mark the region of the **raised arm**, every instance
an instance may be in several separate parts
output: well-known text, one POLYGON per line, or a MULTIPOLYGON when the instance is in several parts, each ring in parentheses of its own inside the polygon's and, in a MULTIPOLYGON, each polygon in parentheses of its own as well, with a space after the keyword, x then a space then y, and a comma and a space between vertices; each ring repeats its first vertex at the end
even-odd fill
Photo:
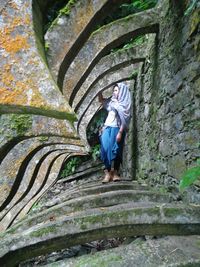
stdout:
POLYGON ((102 105, 104 100, 102 93, 103 92, 99 92, 98 96, 98 100, 102 105))

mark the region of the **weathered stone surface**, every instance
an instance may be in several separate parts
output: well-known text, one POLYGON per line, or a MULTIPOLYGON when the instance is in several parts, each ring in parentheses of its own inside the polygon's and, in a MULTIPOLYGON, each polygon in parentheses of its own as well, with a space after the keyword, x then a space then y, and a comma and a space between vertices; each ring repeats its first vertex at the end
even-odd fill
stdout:
MULTIPOLYGON (((68 13, 59 15, 52 24, 45 35, 45 41, 48 46, 47 57, 49 67, 53 76, 56 81, 58 76, 62 79, 63 72, 65 72, 76 55, 81 47, 85 42, 94 29, 97 23, 116 5, 115 1, 111 0, 106 0, 94 1, 84 0, 82 1, 76 1, 72 3, 70 2, 66 5, 65 9, 68 9, 68 13)), ((121 0, 116 3, 119 4, 124 1, 121 0)))
MULTIPOLYGON (((25 213, 26 214, 25 210, 29 210, 32 205, 32 201, 34 204, 34 200, 38 198, 45 188, 48 188, 55 180, 58 174, 59 170, 58 165, 56 171, 58 172, 53 174, 53 173, 50 167, 59 156, 63 154, 67 154, 67 151, 63 150, 59 150, 61 151, 52 152, 49 156, 48 155, 42 163, 35 177, 31 177, 33 181, 29 181, 29 182, 26 189, 24 193, 19 191, 23 189, 21 188, 20 187, 11 204, 9 205, 10 207, 2 217, 1 219, 0 226, 0 230, 2 231, 6 229, 9 225, 13 223, 18 216, 23 217, 25 213), (16 201, 17 197, 19 199, 16 201)), ((61 157, 66 157, 66 155, 65 155, 61 157)), ((37 167, 37 165, 34 170, 34 172, 37 167)), ((22 180, 24 188, 25 186, 22 180)), ((60 163, 62 164, 63 159, 60 163)))
POLYGON ((112 237, 117 234, 117 236, 150 235, 159 235, 163 234, 174 235, 179 235, 183 234, 194 235, 199 233, 200 229, 199 219, 200 213, 199 207, 195 206, 169 205, 154 205, 148 204, 144 207, 135 207, 134 203, 123 204, 112 207, 107 207, 103 212, 100 208, 81 213, 76 216, 64 216, 54 221, 33 227, 19 234, 12 234, 11 231, 1 238, 0 260, 1 266, 10 266, 32 257, 47 253, 81 243, 99 239, 112 237))
POLYGON ((18 143, 24 139, 27 139, 31 137, 37 136, 41 136, 41 139, 46 140, 51 136, 66 137, 70 139, 79 139, 77 133, 72 125, 69 121, 65 120, 59 120, 54 118, 50 118, 43 116, 32 115, 28 114, 24 115, 12 114, 5 114, 0 116, 0 163, 8 152, 18 143))
POLYGON ((168 172, 170 176, 171 174, 171 176, 176 178, 179 179, 181 178, 185 170, 186 170, 185 159, 182 155, 176 155, 176 156, 169 158, 168 163, 168 172))
POLYGON ((92 70, 90 74, 84 82, 80 88, 80 89, 74 97, 74 100, 72 96, 71 99, 73 102, 72 101, 72 105, 76 111, 80 105, 85 94, 89 92, 98 81, 100 79, 107 74, 112 71, 116 71, 120 68, 127 66, 127 64, 136 63, 142 61, 144 61, 147 53, 147 43, 140 45, 127 49, 120 50, 117 52, 104 57, 100 60, 92 70))
POLYGON ((59 260, 55 262, 44 265, 50 267, 65 267, 82 266, 87 267, 104 266, 109 267, 113 266, 120 267, 128 267, 132 266, 143 267, 151 267, 156 266, 163 267, 194 266, 200 266, 199 245, 199 236, 177 237, 169 236, 153 239, 154 238, 149 238, 146 240, 139 238, 127 245, 123 245, 119 247, 110 249, 105 251, 99 251, 93 254, 85 255, 71 259, 59 260))
POLYGON ((80 51, 77 56, 68 69, 65 75, 65 78, 63 86, 63 93, 68 100, 73 92, 76 93, 91 71, 94 66, 100 59, 104 55, 112 49, 130 39, 139 35, 147 33, 153 33, 158 30, 159 14, 158 10, 155 8, 147 11, 132 15, 114 22, 105 26, 96 32, 93 33, 89 40, 85 43, 84 47, 80 51))
MULTIPOLYGON (((33 200, 39 198, 42 192, 44 192, 44 188, 49 188, 52 183, 57 177, 59 172, 59 168, 54 162, 60 155, 65 154, 65 158, 70 155, 80 153, 84 153, 82 149, 74 145, 65 144, 61 145, 50 145, 46 147, 41 148, 32 158, 28 164, 25 170, 21 175, 21 181, 18 188, 16 192, 13 196, 13 198, 10 197, 10 194, 14 193, 12 186, 10 189, 10 193, 6 200, 7 206, 1 211, 0 218, 0 228, 1 230, 7 226, 13 219, 17 213, 21 212, 22 208, 26 206, 27 211, 28 210, 27 206, 30 207, 33 200), (56 170, 53 176, 52 167, 52 164, 56 170)), ((5 201, 3 205, 5 207, 5 201)))
POLYGON ((109 206, 112 206, 120 204, 124 204, 130 202, 139 203, 137 204, 150 202, 163 202, 167 203, 170 199, 168 194, 164 194, 147 191, 131 190, 117 190, 117 191, 101 193, 100 195, 94 194, 88 195, 69 200, 57 205, 29 218, 14 226, 15 232, 21 232, 33 226, 52 220, 52 218, 57 218, 65 214, 66 216, 75 213, 94 208, 100 207, 101 210, 105 209, 109 206))
MULTIPOLYGON (((13 1, 7 2, 1 12, 0 31, 0 56, 1 60, 0 67, 0 95, 0 109, 1 113, 23 113, 38 114, 61 118, 67 118, 73 121, 75 118, 75 114, 62 95, 51 77, 47 67, 38 51, 36 44, 36 39, 39 40, 40 38, 36 36, 33 28, 32 1, 13 1)), ((40 20, 38 18, 37 23, 39 24, 40 20)), ((42 26, 38 24, 38 29, 42 26)))
POLYGON ((177 188, 181 177, 186 169, 193 166, 199 156, 197 149, 199 142, 199 100, 197 87, 199 74, 199 49, 197 49, 199 41, 198 30, 199 32, 199 21, 198 17, 200 10, 198 5, 187 16, 183 14, 189 5, 187 1, 182 1, 179 7, 174 4, 170 5, 164 0, 162 10, 166 10, 160 21, 158 41, 150 52, 148 59, 146 60, 143 68, 139 71, 135 93, 135 111, 137 134, 137 156, 136 160, 137 164, 136 176, 149 181, 156 186, 159 184, 166 186, 177 188))

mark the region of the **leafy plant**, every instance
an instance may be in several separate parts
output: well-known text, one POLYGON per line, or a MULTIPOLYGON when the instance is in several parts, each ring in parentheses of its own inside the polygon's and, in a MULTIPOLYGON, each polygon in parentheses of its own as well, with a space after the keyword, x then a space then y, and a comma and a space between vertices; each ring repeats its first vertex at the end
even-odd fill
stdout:
POLYGON ((60 175, 60 178, 63 178, 70 175, 74 173, 76 169, 80 164, 81 162, 81 158, 79 157, 74 157, 70 158, 68 162, 65 165, 60 175))
POLYGON ((95 161, 99 158, 100 154, 100 144, 99 144, 95 145, 95 146, 91 148, 91 155, 94 161, 95 161))
POLYGON ((87 128, 87 138, 90 145, 92 147, 99 143, 99 131, 102 126, 103 126, 107 113, 104 109, 102 109, 94 116, 87 128))
POLYGON ((187 170, 186 171, 182 177, 179 184, 179 188, 182 192, 183 191, 188 187, 195 182, 195 181, 200 180, 200 159, 198 159, 197 162, 197 166, 192 167, 187 170))

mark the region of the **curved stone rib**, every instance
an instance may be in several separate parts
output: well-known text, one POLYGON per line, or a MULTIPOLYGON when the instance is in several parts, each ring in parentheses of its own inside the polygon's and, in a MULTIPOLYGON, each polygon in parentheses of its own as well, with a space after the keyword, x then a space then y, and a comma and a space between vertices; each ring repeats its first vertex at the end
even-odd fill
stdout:
MULTIPOLYGON (((21 176, 21 181, 19 187, 16 192, 14 196, 9 203, 6 208, 2 211, 0 215, 0 219, 1 219, 8 213, 11 208, 19 202, 23 200, 31 190, 31 195, 33 191, 34 189, 35 191, 36 186, 32 186, 36 183, 42 184, 42 182, 37 181, 38 175, 42 176, 41 175, 42 164, 46 166, 44 167, 48 167, 48 158, 52 156, 52 152, 59 149, 64 149, 69 152, 79 151, 83 154, 83 149, 80 148, 73 145, 67 144, 62 144, 60 145, 49 145, 46 147, 41 148, 32 158, 28 164, 26 169, 24 173, 21 176)), ((42 174, 43 175, 41 178, 42 180, 44 175, 42 174)))
MULTIPOLYGON (((66 158, 70 155, 69 151, 65 150, 65 153, 63 149, 63 152, 61 151, 57 153, 58 155, 52 159, 47 170, 43 183, 40 187, 36 188, 35 193, 31 195, 23 205, 18 205, 18 207, 14 207, 13 211, 16 215, 11 222, 8 226, 10 227, 16 221, 23 218, 28 212, 33 205, 55 182, 58 176, 61 167, 66 158), (18 213, 16 214, 16 208, 18 208, 18 213)), ((41 176, 41 174, 38 175, 41 176)))
POLYGON ((74 99, 72 99, 73 103, 72 106, 75 110, 75 112, 78 110, 83 101, 85 97, 93 88, 98 81, 111 72, 113 72, 123 67, 125 67, 132 64, 140 62, 144 62, 146 54, 146 46, 144 45, 122 51, 116 53, 102 58, 100 61, 94 68, 83 84, 80 89, 77 93, 74 99))
POLYGON ((81 121, 84 115, 87 111, 95 97, 97 96, 100 91, 103 91, 115 84, 119 79, 127 80, 131 78, 136 77, 138 69, 141 65, 139 63, 133 64, 130 61, 130 65, 126 67, 122 67, 117 70, 106 75, 94 85, 92 89, 86 96, 83 101, 81 105, 77 110, 76 112, 78 117, 78 122, 77 127, 79 127, 81 121))
POLYGON ((79 139, 78 135, 74 128, 69 121, 65 120, 58 120, 58 119, 41 116, 26 114, 27 115, 7 114, 3 114, 0 118, 0 133, 1 131, 0 140, 0 164, 3 159, 9 152, 12 149, 21 141, 29 138, 42 136, 41 139, 48 139, 48 136, 52 136, 65 137, 72 139, 79 139))
POLYGON ((117 191, 111 191, 102 193, 98 195, 96 194, 88 195, 69 200, 62 203, 46 210, 42 212, 36 214, 27 219, 24 220, 15 225, 13 229, 14 233, 21 232, 33 226, 53 220, 53 217, 57 219, 64 214, 67 216, 68 215, 76 213, 90 209, 99 207, 103 209, 109 206, 111 206, 128 203, 129 202, 133 202, 137 205, 141 205, 138 203, 162 202, 169 203, 169 195, 165 194, 157 193, 149 191, 129 190, 119 190, 117 191))
POLYGON ((20 262, 36 256, 51 252, 75 245, 95 240, 114 237, 142 235, 191 235, 198 234, 200 230, 200 208, 188 205, 169 205, 147 204, 144 206, 135 207, 136 206, 132 203, 111 207, 107 207, 104 211, 99 208, 84 212, 76 216, 64 216, 54 221, 33 227, 19 234, 10 235, 8 234, 1 238, 0 259, 0 264, 8 266, 16 265, 20 262))
MULTIPOLYGON (((100 58, 110 51, 111 49, 116 47, 132 38, 142 34, 150 33, 154 33, 158 31, 158 27, 159 17, 158 10, 155 8, 150 10, 129 16, 114 22, 103 27, 92 35, 81 50, 70 66, 66 73, 64 82, 63 87, 63 93, 66 98, 70 100, 72 93, 76 94, 92 69, 96 65, 100 58)), ((70 102, 71 105, 71 99, 70 102)))
POLYGON ((75 98, 71 97, 72 102, 73 100, 72 106, 76 112, 77 108, 78 109, 82 102, 84 97, 92 88, 95 84, 107 74, 124 66, 124 67, 131 64, 132 61, 132 63, 143 62, 145 59, 149 54, 149 52, 154 44, 156 35, 154 34, 148 34, 145 39, 146 39, 145 43, 133 47, 128 49, 122 49, 117 52, 109 54, 109 55, 102 58, 92 70, 90 74, 86 79, 82 85, 80 89, 75 96, 75 98))
POLYGON ((54 137, 56 138, 50 137, 48 140, 39 138, 36 138, 25 140, 20 143, 13 149, 10 152, 4 159, 0 167, 1 178, 0 182, 1 184, 0 188, 1 192, 1 198, 0 200, 1 206, 0 210, 2 211, 9 203, 14 196, 18 189, 22 179, 24 173, 29 163, 34 155, 42 148, 49 145, 54 144, 69 144, 73 144, 78 147, 81 147, 79 140, 70 139, 54 137), (16 156, 17 158, 19 160, 16 160, 16 156), (9 167, 12 165, 12 168, 9 167))
POLYGON ((49 175, 48 181, 39 193, 35 194, 34 196, 28 204, 21 211, 17 218, 17 220, 23 218, 29 211, 34 203, 44 195, 54 184, 57 180, 59 172, 66 159, 72 156, 81 155, 85 155, 83 152, 79 151, 80 152, 66 151, 68 152, 63 154, 65 155, 58 156, 62 158, 57 158, 52 167, 51 168, 51 172, 49 175))
POLYGON ((36 43, 36 38, 33 26, 32 5, 32 1, 22 0, 20 1, 10 0, 1 13, 0 42, 1 49, 0 50, 0 96, 0 113, 25 113, 45 115, 51 117, 66 118, 73 122, 75 119, 75 114, 62 95, 52 78, 47 67, 39 54, 36 43))
POLYGON ((53 182, 48 180, 49 173, 52 165, 57 158, 58 157, 62 154, 66 154, 67 151, 61 150, 58 151, 54 151, 50 154, 48 154, 39 167, 38 172, 35 176, 36 177, 32 177, 33 183, 32 181, 33 185, 23 197, 24 198, 19 198, 17 202, 11 207, 10 208, 3 217, 0 222, 0 230, 2 231, 6 229, 13 223, 15 219, 23 208, 28 204, 30 200, 40 192, 46 184, 53 182))
POLYGON ((0 218, 1 219, 6 215, 13 206, 19 202, 26 196, 33 186, 35 181, 35 177, 36 177, 39 171, 39 169, 41 165, 47 156, 53 152, 55 150, 51 151, 52 147, 50 144, 50 146, 46 147, 43 148, 34 155, 23 175, 24 179, 22 177, 22 180, 16 193, 10 202, 4 209, 5 210, 1 211, 0 218), (38 160, 39 154, 41 158, 38 160), (32 167, 31 165, 32 162, 32 167))
MULTIPOLYGON (((111 9, 123 2, 122 0, 115 1, 113 0, 99 0, 97 1, 83 0, 81 1, 76 1, 70 9, 70 13, 67 15, 59 15, 56 19, 52 26, 50 27, 45 35, 45 40, 48 45, 48 49, 47 56, 48 64, 52 74, 55 80, 57 80, 58 76, 61 81, 61 85, 64 78, 63 74, 64 74, 78 52, 94 29, 105 16, 109 13, 111 9)), ((68 6, 71 5, 69 2, 68 6)))

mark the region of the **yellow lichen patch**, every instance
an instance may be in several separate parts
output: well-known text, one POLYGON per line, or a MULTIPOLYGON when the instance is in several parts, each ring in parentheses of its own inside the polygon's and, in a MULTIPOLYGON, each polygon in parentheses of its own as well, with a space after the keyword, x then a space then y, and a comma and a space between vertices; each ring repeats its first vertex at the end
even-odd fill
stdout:
MULTIPOLYGON (((29 48, 29 46, 27 42, 27 38, 23 36, 19 35, 15 36, 17 37, 12 38, 5 36, 0 44, 1 44, 2 48, 4 48, 7 52, 11 53, 15 53, 23 49, 25 49, 29 48)), ((1 38, 1 34, 0 32, 0 36, 1 38)))
POLYGON ((11 87, 14 80, 14 77, 11 72, 11 67, 10 65, 6 65, 3 69, 2 73, 1 71, 0 74, 1 78, 1 82, 8 88, 10 88, 11 87))
POLYGON ((12 54, 17 52, 23 49, 25 49, 29 48, 28 41, 27 43, 27 39, 25 36, 18 34, 15 36, 14 37, 12 36, 11 35, 18 26, 23 26, 24 24, 27 20, 27 18, 23 19, 19 17, 16 17, 8 27, 4 27, 6 28, 0 30, 0 46, 7 51, 7 52, 12 54))
POLYGON ((24 18, 25 25, 26 24, 30 24, 31 22, 29 14, 28 16, 27 14, 24 18))
POLYGON ((88 5, 87 8, 87 13, 85 9, 79 9, 79 10, 76 23, 74 23, 74 31, 76 35, 80 33, 87 24, 89 20, 88 18, 90 18, 94 15, 94 11, 91 5, 88 5))

